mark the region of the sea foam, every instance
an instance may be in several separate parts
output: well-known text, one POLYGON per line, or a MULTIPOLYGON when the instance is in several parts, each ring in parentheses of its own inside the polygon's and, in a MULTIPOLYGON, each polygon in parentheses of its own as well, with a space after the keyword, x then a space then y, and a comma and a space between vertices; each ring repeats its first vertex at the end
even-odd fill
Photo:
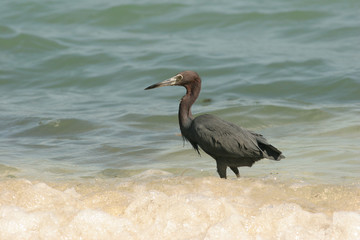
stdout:
POLYGON ((360 214, 359 207, 360 191, 358 187, 351 187, 320 185, 305 185, 282 183, 275 180, 254 179, 224 180, 213 177, 194 178, 190 177, 176 177, 169 174, 156 174, 156 171, 151 171, 126 179, 102 179, 56 182, 43 182, 13 179, 0 181, 0 239, 360 239, 360 214))

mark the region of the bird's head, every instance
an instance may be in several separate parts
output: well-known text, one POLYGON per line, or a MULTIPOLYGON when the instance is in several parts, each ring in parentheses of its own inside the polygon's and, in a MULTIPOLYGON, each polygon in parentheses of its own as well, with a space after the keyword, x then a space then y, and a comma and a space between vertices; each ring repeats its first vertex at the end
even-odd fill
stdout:
POLYGON ((154 84, 144 89, 146 90, 166 86, 183 86, 185 87, 190 86, 194 84, 200 84, 200 80, 201 81, 199 76, 196 72, 192 71, 185 71, 180 73, 164 81, 157 83, 154 84))

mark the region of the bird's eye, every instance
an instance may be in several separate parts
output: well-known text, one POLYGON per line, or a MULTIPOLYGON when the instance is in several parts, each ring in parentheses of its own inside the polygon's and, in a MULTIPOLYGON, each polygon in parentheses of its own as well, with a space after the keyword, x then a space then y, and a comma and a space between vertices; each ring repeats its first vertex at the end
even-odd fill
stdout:
POLYGON ((183 78, 184 77, 180 74, 177 75, 177 80, 182 80, 183 78))

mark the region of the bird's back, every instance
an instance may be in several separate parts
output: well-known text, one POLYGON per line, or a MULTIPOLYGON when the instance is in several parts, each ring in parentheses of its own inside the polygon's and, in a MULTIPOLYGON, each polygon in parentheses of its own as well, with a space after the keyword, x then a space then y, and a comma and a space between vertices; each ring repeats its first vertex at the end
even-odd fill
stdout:
POLYGON ((183 134, 197 150, 197 146, 199 146, 207 153, 215 159, 227 161, 228 165, 241 166, 251 166, 254 162, 263 158, 267 158, 275 160, 280 160, 282 157, 281 152, 267 142, 263 136, 221 119, 212 115, 207 114, 196 117, 193 121, 190 128, 183 134))

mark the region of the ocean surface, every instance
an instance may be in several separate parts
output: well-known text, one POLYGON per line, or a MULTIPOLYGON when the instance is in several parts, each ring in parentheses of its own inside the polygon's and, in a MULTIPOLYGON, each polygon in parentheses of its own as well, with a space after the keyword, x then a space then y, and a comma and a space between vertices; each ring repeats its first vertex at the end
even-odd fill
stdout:
POLYGON ((0 239, 265 239, 360 239, 360 0, 287 1, 283 0, 205 1, 113 1, 74 1, 6 0, 0 2, 0 239), (209 113, 262 134, 287 157, 279 162, 267 160, 258 161, 252 168, 240 168, 241 178, 237 179, 229 169, 227 181, 217 176, 215 161, 204 152, 199 156, 181 137, 177 119, 179 99, 186 93, 183 87, 166 87, 144 92, 145 87, 173 76, 183 70, 195 70, 202 78, 202 91, 192 110, 194 115, 209 113))

